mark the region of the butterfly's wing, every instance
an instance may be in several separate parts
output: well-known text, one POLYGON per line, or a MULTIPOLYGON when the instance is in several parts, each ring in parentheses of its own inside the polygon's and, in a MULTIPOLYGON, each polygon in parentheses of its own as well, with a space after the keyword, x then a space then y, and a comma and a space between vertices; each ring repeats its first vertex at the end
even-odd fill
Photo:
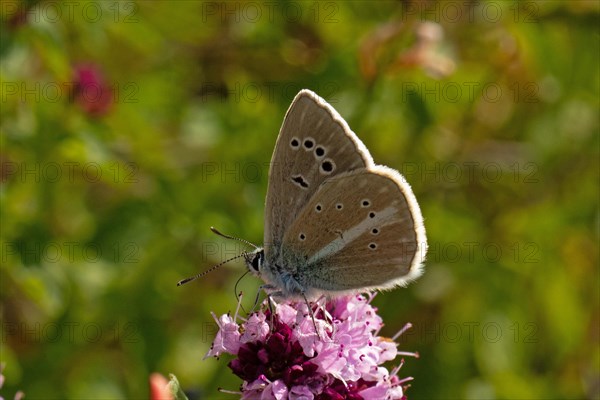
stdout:
POLYGON ((373 165, 373 161, 366 147, 350 129, 345 121, 328 103, 311 91, 302 89, 296 96, 287 112, 276 143, 270 166, 268 188, 266 200, 264 245, 267 262, 274 263, 280 254, 282 238, 285 232, 297 219, 301 210, 325 180, 344 172, 373 165))
POLYGON ((403 285, 417 278, 422 272, 421 266, 427 249, 426 237, 421 213, 417 202, 410 187, 397 171, 383 166, 375 166, 338 175, 325 181, 313 195, 286 232, 283 241, 283 247, 288 253, 285 258, 298 260, 296 276, 301 286, 307 290, 327 293, 374 289, 385 289, 403 285))

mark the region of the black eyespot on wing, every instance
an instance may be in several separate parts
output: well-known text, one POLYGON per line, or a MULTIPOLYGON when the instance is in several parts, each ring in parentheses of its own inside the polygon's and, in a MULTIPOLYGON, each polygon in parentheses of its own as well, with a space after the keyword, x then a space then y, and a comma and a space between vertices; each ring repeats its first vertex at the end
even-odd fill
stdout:
POLYGON ((294 183, 302 188, 308 188, 308 182, 300 175, 296 175, 291 178, 292 182, 294 182, 294 183))
POLYGON ((304 142, 304 146, 306 149, 310 149, 313 148, 314 144, 314 141, 310 139, 305 139, 304 142))
POLYGON ((316 156, 321 157, 325 155, 325 149, 323 147, 319 146, 315 149, 315 152, 316 156))
POLYGON ((332 160, 327 159, 323 161, 321 165, 321 171, 326 174, 328 174, 332 172, 334 170, 335 166, 332 160))
POLYGON ((294 138, 292 138, 292 140, 290 142, 290 146, 295 149, 297 149, 299 147, 300 143, 298 139, 294 138))

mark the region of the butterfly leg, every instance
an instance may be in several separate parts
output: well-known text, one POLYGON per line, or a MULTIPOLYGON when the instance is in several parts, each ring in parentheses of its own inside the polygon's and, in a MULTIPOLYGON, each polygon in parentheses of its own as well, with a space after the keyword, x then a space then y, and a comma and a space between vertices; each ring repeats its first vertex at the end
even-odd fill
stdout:
MULTIPOLYGON (((261 290, 263 290, 267 293, 268 305, 271 312, 271 327, 273 327, 274 309, 272 303, 272 299, 275 298, 280 297, 280 298, 284 297, 282 291, 277 290, 276 291, 277 287, 270 284, 265 284, 260 286, 257 295, 253 309, 253 311, 258 302, 259 295, 261 290)), ((319 340, 321 339, 317 326, 312 307, 304 291, 301 291, 300 293, 306 304, 312 320, 315 332, 319 340)))
POLYGON ((261 288, 260 287, 257 291, 255 298, 255 300, 249 314, 248 312, 248 316, 249 315, 255 312, 257 306, 259 301, 261 290, 261 288))
POLYGON ((302 291, 301 294, 306 304, 312 320, 315 331, 316 334, 318 339, 321 340, 321 338, 317 327, 316 322, 314 315, 314 313, 312 307, 309 302, 304 291, 302 291))
POLYGON ((265 284, 260 286, 257 292, 255 303, 253 307, 253 311, 255 309, 258 303, 259 297, 262 290, 264 290, 267 295, 267 304, 269 308, 270 314, 270 324, 271 330, 270 328, 271 334, 274 330, 274 318, 275 310, 273 304, 273 297, 282 297, 282 291, 277 291, 275 286, 269 284, 265 284))
POLYGON ((277 289, 273 286, 268 284, 263 284, 265 285, 262 285, 258 288, 253 306, 250 311, 250 315, 251 314, 255 311, 257 306, 259 302, 261 291, 263 291, 263 289, 269 298, 272 295, 276 296, 281 293, 279 292, 270 292, 270 290, 277 289))

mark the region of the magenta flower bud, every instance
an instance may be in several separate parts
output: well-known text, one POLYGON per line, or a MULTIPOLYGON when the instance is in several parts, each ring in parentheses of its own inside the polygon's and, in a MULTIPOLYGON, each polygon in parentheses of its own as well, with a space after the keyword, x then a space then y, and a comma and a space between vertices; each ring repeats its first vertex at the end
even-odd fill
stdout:
POLYGON ((91 64, 83 64, 79 65, 74 68, 74 100, 88 115, 96 117, 107 114, 111 107, 114 99, 114 92, 105 79, 99 66, 91 64))

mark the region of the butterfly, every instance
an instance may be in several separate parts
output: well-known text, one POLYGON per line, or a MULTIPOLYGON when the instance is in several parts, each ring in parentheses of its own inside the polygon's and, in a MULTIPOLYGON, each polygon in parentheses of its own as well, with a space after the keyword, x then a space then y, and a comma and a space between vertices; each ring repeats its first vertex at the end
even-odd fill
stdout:
POLYGON ((312 91, 304 89, 296 95, 286 114, 276 142, 270 166, 264 218, 264 245, 244 255, 248 270, 266 281, 262 287, 274 297, 314 299, 320 296, 334 297, 351 293, 390 289, 399 286, 403 286, 422 275, 427 243, 421 210, 410 186, 399 172, 391 168, 375 164, 367 148, 333 107, 312 91))

